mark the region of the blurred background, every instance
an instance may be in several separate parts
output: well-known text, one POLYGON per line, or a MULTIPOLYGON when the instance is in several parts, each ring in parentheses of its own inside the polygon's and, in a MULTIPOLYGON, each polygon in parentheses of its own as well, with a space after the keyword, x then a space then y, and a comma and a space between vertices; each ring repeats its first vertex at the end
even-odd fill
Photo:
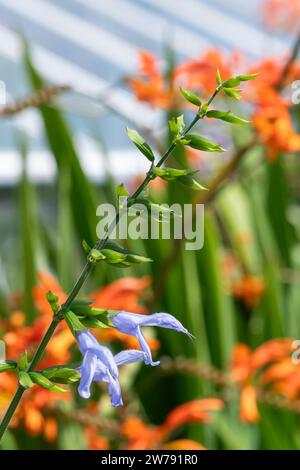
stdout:
MULTIPOLYGON (((293 342, 300 338, 300 226, 299 183, 300 117, 297 99, 291 100, 300 76, 298 60, 300 2, 296 0, 271 0, 244 2, 233 0, 112 0, 108 2, 92 0, 0 0, 0 159, 0 331, 7 348, 7 358, 16 359, 25 348, 32 354, 52 315, 43 295, 51 288, 62 300, 76 279, 85 260, 80 241, 96 242, 96 207, 103 202, 116 202, 115 186, 122 182, 132 192, 149 167, 126 136, 125 125, 135 128, 152 144, 158 157, 171 140, 167 120, 183 112, 188 122, 193 112, 179 96, 179 85, 196 91, 204 100, 213 92, 218 67, 224 80, 238 73, 260 73, 257 79, 244 85, 241 102, 221 95, 215 108, 232 111, 253 123, 248 126, 234 126, 220 121, 202 122, 198 131, 222 144, 228 150, 223 155, 177 149, 168 166, 189 167, 199 170, 199 181, 211 190, 200 194, 155 180, 149 191, 154 202, 205 203, 205 247, 199 251, 185 251, 182 243, 170 240, 125 241, 127 246, 154 259, 153 263, 123 270, 106 267, 96 270, 82 293, 96 299, 98 306, 142 313, 161 311, 173 313, 196 337, 195 344, 173 332, 149 329, 148 335, 154 355, 162 359, 161 367, 125 366, 121 373, 126 406, 117 410, 111 409, 105 387, 95 386, 92 400, 87 403, 77 397, 75 386, 63 397, 36 387, 27 392, 1 448, 118 449, 300 449, 300 371, 297 358, 292 362, 293 342)), ((55 336, 41 367, 80 360, 71 336, 63 327, 55 336)), ((110 330, 98 331, 98 338, 115 351, 136 346, 134 340, 110 330)), ((17 384, 14 376, 4 373, 0 375, 0 416, 4 413, 17 384)))

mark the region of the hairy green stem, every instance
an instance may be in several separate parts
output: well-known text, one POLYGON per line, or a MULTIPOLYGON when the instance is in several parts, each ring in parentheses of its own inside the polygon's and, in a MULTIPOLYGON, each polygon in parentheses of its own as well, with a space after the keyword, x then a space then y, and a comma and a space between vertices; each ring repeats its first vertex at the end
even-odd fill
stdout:
MULTIPOLYGON (((94 268, 94 264, 88 259, 78 279, 64 304, 60 307, 59 311, 55 314, 51 323, 35 353, 27 371, 28 372, 32 371, 37 365, 54 333, 57 326, 63 318, 63 313, 69 309, 85 282, 87 278, 94 268)), ((25 390, 20 384, 12 400, 0 425, 0 442, 19 403, 25 390)), ((156 177, 152 172, 155 165, 152 163, 151 167, 145 178, 137 189, 128 199, 128 206, 132 200, 138 197, 147 186, 150 181, 156 177)), ((96 249, 102 249, 112 232, 119 222, 121 216, 119 211, 118 211, 115 219, 109 227, 104 237, 100 240, 98 240, 94 247, 96 249)), ((180 141, 175 139, 163 155, 156 165, 157 168, 161 167, 172 153, 180 141)), ((206 113, 202 113, 200 108, 195 117, 185 129, 181 136, 183 139, 199 120, 204 118, 206 113)), ((206 108, 213 100, 221 89, 220 85, 215 91, 206 104, 206 108)))

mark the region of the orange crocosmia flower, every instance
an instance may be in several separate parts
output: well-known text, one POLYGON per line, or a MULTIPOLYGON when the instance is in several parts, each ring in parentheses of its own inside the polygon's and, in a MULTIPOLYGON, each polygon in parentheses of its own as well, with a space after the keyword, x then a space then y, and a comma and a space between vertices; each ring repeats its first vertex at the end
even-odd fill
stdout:
POLYGON ((240 418, 242 422, 253 423, 259 421, 259 414, 257 406, 257 393, 256 389, 253 385, 249 384, 242 388, 241 392, 240 401, 240 418))
POLYGON ((124 310, 136 313, 146 313, 145 308, 141 306, 138 302, 144 290, 151 285, 151 279, 148 275, 144 277, 140 278, 127 277, 119 279, 91 294, 89 297, 95 299, 95 306, 101 308, 108 308, 114 310, 124 310))
POLYGON ((265 288, 263 279, 257 276, 252 276, 248 275, 237 281, 233 283, 232 290, 232 294, 237 298, 241 300, 250 308, 252 308, 257 305, 261 298, 265 288))
POLYGON ((56 441, 58 432, 58 428, 57 421, 54 417, 47 417, 44 421, 43 433, 45 439, 48 443, 52 443, 56 441))
POLYGON ((197 422, 210 422, 209 412, 223 408, 223 401, 213 398, 207 399, 197 400, 181 405, 170 412, 162 425, 158 426, 148 426, 140 419, 136 417, 130 417, 126 419, 122 426, 122 433, 129 442, 127 449, 133 450, 156 449, 185 450, 183 449, 200 450, 204 449, 202 445, 194 441, 183 439, 169 442, 165 442, 174 430, 183 424, 197 422))
POLYGON ((179 440, 172 441, 165 444, 164 444, 163 448, 169 450, 206 450, 206 448, 197 442, 193 440, 189 439, 177 439, 179 440))
POLYGON ((228 78, 229 78, 242 58, 235 52, 226 59, 218 49, 210 49, 197 59, 188 61, 176 67, 174 71, 174 80, 178 82, 183 86, 193 89, 202 91, 205 95, 210 94, 215 90, 216 84, 216 70, 219 69, 223 81, 228 78))
POLYGON ((150 51, 142 50, 139 54, 139 66, 138 70, 140 75, 151 76, 156 76, 160 75, 160 73, 158 65, 157 60, 154 55, 149 52, 150 51))
POLYGON ((160 426, 149 426, 145 424, 142 420, 136 417, 128 417, 125 421, 122 426, 122 433, 129 442, 127 449, 132 450, 158 449, 163 437, 163 435, 160 426))
POLYGON ((259 346, 252 354, 252 366, 253 370, 257 370, 271 362, 278 361, 290 356, 292 348, 293 339, 288 338, 284 338, 276 339, 276 338, 268 341, 259 346))
POLYGON ((37 408, 31 407, 27 403, 27 407, 24 411, 23 419, 24 421, 24 425, 26 429, 30 434, 31 435, 36 436, 41 434, 43 429, 44 422, 44 418, 41 412, 37 408))
MULTIPOLYGON (((283 378, 290 380, 292 367, 288 363, 292 364, 290 356, 292 349, 292 340, 288 338, 281 339, 272 339, 263 344, 253 351, 246 345, 242 344, 238 344, 234 347, 231 373, 233 382, 237 382, 241 385, 240 406, 240 415, 242 420, 249 422, 256 422, 259 416, 256 401, 257 395, 254 383, 265 384, 272 381, 272 385, 275 390, 279 391, 278 385, 283 378)), ((297 392, 300 388, 300 374, 294 374, 292 375, 297 377, 297 392)), ((290 397, 291 395, 289 386, 286 387, 286 396, 290 397)), ((279 389, 283 392, 282 382, 279 389)), ((286 384, 291 383, 286 380, 286 384)))
POLYGON ((206 398, 208 399, 194 400, 179 406, 170 412, 165 421, 163 425, 165 430, 169 433, 180 426, 187 423, 197 422, 201 422, 205 423, 210 422, 211 417, 209 413, 212 411, 219 410, 223 409, 224 405, 223 401, 219 399, 215 398, 206 398))
POLYGON ((287 152, 293 152, 300 151, 300 135, 295 132, 292 126, 291 116, 287 110, 283 108, 279 109, 275 107, 263 107, 253 115, 253 125, 257 132, 262 143, 266 144, 267 156, 270 160, 274 160, 280 151, 287 152))
POLYGON ((263 20, 265 25, 270 28, 281 28, 289 30, 299 25, 300 7, 300 0, 265 0, 264 4, 263 15, 263 20))
POLYGON ((108 440, 104 437, 99 435, 95 427, 91 426, 87 426, 84 431, 87 443, 88 449, 91 450, 108 450, 109 448, 109 444, 108 440))
POLYGON ((148 78, 132 78, 128 80, 128 83, 131 87, 136 97, 139 101, 143 101, 149 103, 149 105, 155 108, 167 108, 171 105, 172 101, 172 93, 165 88, 164 80, 162 76, 151 76, 148 78))

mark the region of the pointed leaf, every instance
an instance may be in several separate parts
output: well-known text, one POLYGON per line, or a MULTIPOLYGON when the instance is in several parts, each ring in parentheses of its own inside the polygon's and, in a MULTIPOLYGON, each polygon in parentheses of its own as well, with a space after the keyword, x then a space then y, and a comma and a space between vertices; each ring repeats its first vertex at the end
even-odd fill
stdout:
POLYGON ((250 122, 237 116, 230 112, 231 111, 226 112, 215 110, 210 110, 212 111, 207 111, 206 116, 206 117, 219 119, 227 122, 236 124, 241 125, 247 124, 250 122))
POLYGON ((155 158, 153 152, 151 148, 140 135, 137 131, 129 128, 126 128, 128 136, 135 145, 148 160, 152 162, 155 158))
POLYGON ((223 152, 224 150, 220 145, 203 137, 203 136, 192 134, 188 134, 184 137, 190 142, 187 145, 193 148, 204 151, 215 152, 223 152))
POLYGON ((186 100, 198 107, 201 105, 201 102, 198 96, 190 91, 186 89, 181 87, 180 90, 181 93, 186 100))

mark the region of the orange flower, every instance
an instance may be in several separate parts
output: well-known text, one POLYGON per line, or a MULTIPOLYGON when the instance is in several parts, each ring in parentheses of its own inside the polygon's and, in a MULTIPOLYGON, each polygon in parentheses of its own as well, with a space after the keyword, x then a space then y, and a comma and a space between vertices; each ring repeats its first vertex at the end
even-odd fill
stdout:
POLYGON ((263 14, 263 19, 266 26, 272 28, 278 28, 278 27, 289 30, 294 27, 299 25, 300 7, 300 0, 265 0, 263 14))
POLYGON ((95 306, 102 308, 107 308, 115 310, 125 310, 137 313, 146 313, 145 308, 141 306, 138 302, 144 289, 150 286, 151 280, 150 276, 144 276, 146 277, 138 278, 128 277, 119 279, 93 293, 89 295, 89 297, 95 299, 95 306))
POLYGON ((139 56, 139 76, 128 80, 128 83, 131 87, 138 100, 146 102, 152 107, 165 108, 177 107, 179 103, 189 106, 189 105, 178 92, 179 86, 195 89, 206 95, 214 91, 216 82, 215 81, 216 71, 218 67, 224 80, 229 77, 237 66, 242 58, 235 52, 226 58, 216 49, 210 49, 197 59, 187 61, 175 67, 167 84, 163 74, 159 69, 157 61, 152 54, 142 51, 139 56))
POLYGON ((248 384, 243 387, 241 391, 240 402, 240 418, 242 422, 251 423, 256 423, 259 419, 259 414, 257 406, 257 393, 256 388, 252 385, 248 384))
POLYGON ((85 436, 87 441, 88 449, 93 450, 107 450, 109 449, 109 445, 108 440, 104 437, 99 435, 95 427, 91 426, 87 426, 85 429, 85 436))
POLYGON ((127 449, 132 450, 158 449, 161 441, 163 437, 161 429, 159 426, 149 426, 145 424, 142 420, 136 417, 129 417, 124 421, 122 428, 122 432, 124 436, 129 442, 127 449))
POLYGON ((166 443, 163 447, 164 449, 171 450, 206 450, 206 448, 197 442, 193 440, 189 439, 180 439, 178 440, 173 441, 166 443))
POLYGON ((256 385, 264 386, 266 383, 271 382, 275 390, 280 391, 290 398, 296 395, 291 393, 290 379, 293 378, 294 386, 298 394, 300 390, 300 370, 293 364, 290 357, 292 350, 292 340, 287 338, 281 339, 273 339, 263 344, 253 351, 245 344, 237 344, 234 349, 233 353, 232 366, 231 372, 233 381, 239 383, 241 387, 240 404, 240 416, 242 421, 251 423, 259 421, 259 415, 257 407, 257 396, 256 385), (286 384, 286 388, 281 385, 286 384))
POLYGON ((176 67, 174 71, 174 79, 179 82, 182 86, 200 91, 205 95, 211 94, 215 90, 216 84, 216 70, 219 69, 222 79, 224 80, 230 77, 241 60, 241 56, 235 52, 234 52, 226 59, 218 49, 210 49, 204 52, 202 56, 195 60, 190 60, 176 67))
POLYGON ((54 443, 57 438, 58 431, 58 427, 56 419, 53 417, 49 417, 44 420, 44 430, 43 428, 44 436, 45 440, 49 443, 54 443))
POLYGON ((266 144, 267 152, 267 156, 270 160, 274 160, 280 151, 289 152, 295 152, 300 150, 300 135, 295 132, 292 126, 292 121, 288 110, 282 107, 279 108, 275 106, 273 107, 263 107, 253 115, 253 124, 257 132, 262 143, 266 144))
POLYGON ((164 423, 164 428, 170 433, 175 429, 187 423, 199 422, 206 423, 210 422, 211 417, 209 413, 212 411, 219 410, 223 409, 224 405, 220 399, 214 398, 209 398, 207 399, 203 399, 191 401, 179 406, 169 413, 164 423))
POLYGON ((159 426, 148 426, 140 419, 136 417, 127 418, 122 427, 122 432, 125 438, 129 440, 128 449, 132 450, 155 449, 179 449, 177 450, 189 449, 193 450, 200 449, 204 449, 202 445, 194 441, 182 439, 165 443, 173 431, 184 424, 197 422, 206 423, 210 422, 209 412, 216 410, 221 410, 223 407, 223 401, 213 398, 206 399, 192 401, 179 406, 170 412, 167 416, 163 424, 159 426))
POLYGON ((232 292, 235 297, 243 301, 247 307, 252 308, 256 306, 260 300, 264 291, 264 281, 260 277, 248 275, 233 284, 232 288, 232 292))

